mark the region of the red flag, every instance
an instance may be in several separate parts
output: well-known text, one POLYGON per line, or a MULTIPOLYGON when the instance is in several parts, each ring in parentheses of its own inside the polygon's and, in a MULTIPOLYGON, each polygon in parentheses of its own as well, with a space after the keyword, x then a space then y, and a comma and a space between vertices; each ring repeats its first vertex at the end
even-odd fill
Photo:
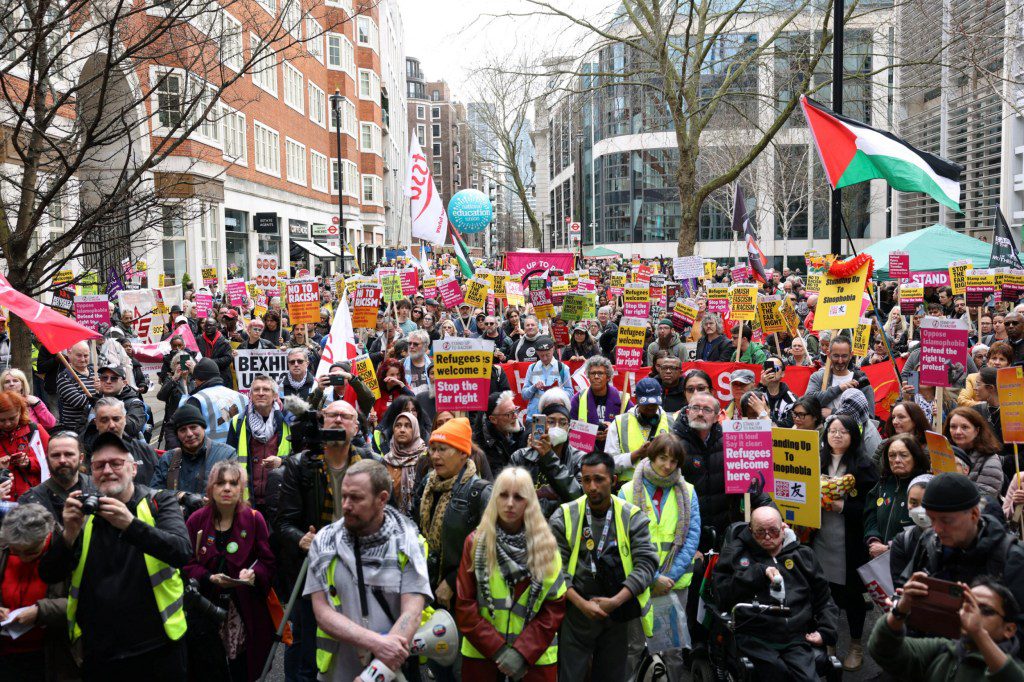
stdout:
MULTIPOLYGON (((892 361, 879 363, 865 366, 861 368, 868 377, 873 388, 876 402, 875 413, 879 419, 888 420, 893 405, 900 400, 900 392, 901 383, 899 377, 896 373, 892 361)), ((899 369, 901 370, 906 361, 903 357, 896 361, 899 369)))
POLYGON ((80 341, 103 338, 100 334, 66 317, 26 295, 15 290, 4 276, 0 274, 0 305, 19 317, 31 329, 42 344, 52 353, 64 351, 80 341))

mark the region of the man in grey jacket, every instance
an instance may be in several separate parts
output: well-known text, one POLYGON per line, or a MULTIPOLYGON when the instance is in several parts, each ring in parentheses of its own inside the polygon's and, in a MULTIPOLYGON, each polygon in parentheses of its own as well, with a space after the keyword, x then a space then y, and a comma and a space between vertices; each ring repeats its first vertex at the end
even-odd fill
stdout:
POLYGON ((829 351, 829 385, 823 386, 826 368, 822 368, 813 373, 809 380, 805 396, 814 396, 822 406, 828 410, 827 414, 831 414, 838 405, 840 397, 845 390, 852 388, 858 389, 863 393, 868 405, 875 405, 874 390, 865 374, 853 366, 852 343, 847 337, 838 337, 831 341, 829 351))
POLYGON ((573 682, 586 678, 592 657, 591 682, 619 682, 627 677, 626 665, 629 621, 643 614, 650 607, 649 586, 658 567, 658 555, 651 542, 647 515, 611 493, 616 479, 614 462, 609 455, 596 451, 583 458, 581 474, 584 497, 562 505, 551 517, 551 527, 559 546, 567 589, 566 614, 560 629, 559 682, 573 682), (619 537, 618 527, 625 529, 624 537, 619 537))
POLYGON ((675 330, 671 320, 666 318, 659 321, 656 328, 656 339, 646 348, 646 365, 654 367, 654 356, 660 350, 668 351, 670 355, 678 358, 682 362, 687 362, 685 347, 679 335, 675 330))
POLYGON ((206 436, 206 422, 199 410, 193 405, 185 404, 175 412, 174 421, 177 435, 182 447, 170 450, 164 454, 158 463, 150 487, 179 493, 178 498, 180 502, 184 493, 205 495, 208 476, 214 464, 222 460, 233 460, 237 458, 236 450, 226 444, 213 441, 206 436))

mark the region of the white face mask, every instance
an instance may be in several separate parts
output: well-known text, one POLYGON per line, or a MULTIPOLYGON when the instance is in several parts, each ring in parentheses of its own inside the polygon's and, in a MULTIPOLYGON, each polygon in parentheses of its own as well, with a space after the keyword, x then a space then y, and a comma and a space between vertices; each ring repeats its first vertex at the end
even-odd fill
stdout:
POLYGON ((566 442, 568 438, 568 433, 566 429, 559 427, 552 427, 548 429, 548 435, 552 446, 557 446, 566 442))
POLYGON ((921 529, 927 529, 931 527, 931 521, 922 505, 920 506, 909 510, 908 514, 913 522, 921 529))

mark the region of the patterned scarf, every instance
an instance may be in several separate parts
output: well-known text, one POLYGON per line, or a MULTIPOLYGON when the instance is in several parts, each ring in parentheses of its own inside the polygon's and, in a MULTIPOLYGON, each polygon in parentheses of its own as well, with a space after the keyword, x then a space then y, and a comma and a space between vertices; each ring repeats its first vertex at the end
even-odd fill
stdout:
MULTIPOLYGON (((505 608, 511 609, 515 586, 523 580, 530 579, 529 593, 524 621, 528 622, 533 614, 534 606, 543 586, 542 582, 530 573, 528 565, 528 552, 525 526, 518 533, 510 534, 497 525, 495 544, 497 567, 508 588, 509 595, 506 599, 505 608)), ((488 566, 485 543, 477 542, 474 551, 474 570, 479 592, 492 618, 495 613, 495 605, 490 586, 490 578, 491 572, 488 566)))
POLYGON ((308 373, 302 377, 302 379, 297 381, 293 379, 290 373, 284 375, 288 383, 292 389, 297 391, 302 389, 307 382, 308 378, 308 373))
POLYGON ((443 561, 442 547, 441 540, 445 513, 451 498, 453 488, 457 481, 470 478, 477 473, 476 467, 472 459, 468 459, 462 471, 457 475, 444 480, 439 479, 435 470, 429 473, 422 499, 420 515, 420 527, 423 531, 432 552, 437 547, 439 558, 443 561), (435 497, 438 493, 435 510, 435 497))
POLYGON ((426 446, 420 436, 418 421, 411 415, 407 413, 402 413, 395 418, 396 425, 399 419, 403 419, 410 423, 413 434, 413 441, 405 446, 400 445, 392 436, 390 451, 382 456, 385 464, 389 467, 400 471, 400 485, 396 495, 398 507, 403 513, 408 515, 411 511, 413 504, 413 496, 415 485, 415 475, 416 465, 419 459, 426 451, 426 446))
POLYGON ((272 409, 269 416, 265 419, 255 408, 251 400, 247 405, 245 418, 254 439, 261 443, 266 443, 273 437, 276 427, 276 413, 272 409))
MULTIPOLYGON (((683 544, 690 525, 691 506, 691 496, 686 494, 685 483, 677 467, 668 478, 661 476, 654 471, 649 459, 642 459, 635 469, 632 485, 633 502, 653 521, 654 517, 653 510, 649 504, 643 481, 647 481, 656 487, 668 489, 675 497, 678 512, 672 545, 662 563, 661 570, 662 574, 670 567, 683 544)), ((662 510, 665 503, 663 497, 662 510)))

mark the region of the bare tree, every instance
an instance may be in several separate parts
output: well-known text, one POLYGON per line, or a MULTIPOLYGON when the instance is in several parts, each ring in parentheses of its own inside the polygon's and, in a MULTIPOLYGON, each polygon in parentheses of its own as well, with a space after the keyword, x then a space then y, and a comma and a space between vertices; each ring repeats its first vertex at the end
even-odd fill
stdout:
MULTIPOLYGON (((0 175, 0 255, 5 259, 9 281, 16 290, 35 296, 54 288, 53 276, 75 258, 82 263, 84 274, 104 280, 110 267, 120 268, 122 258, 138 259, 159 241, 161 225, 170 210, 187 219, 229 166, 232 142, 221 122, 234 111, 244 110, 248 103, 231 88, 245 75, 263 75, 282 58, 304 58, 323 36, 333 25, 311 34, 300 0, 283 0, 277 13, 256 2, 202 0, 127 2, 120 0, 26 0, 4 3, 0 15, 0 147, 17 172, 0 175), (243 49, 243 33, 249 33, 249 49, 243 49)), ((17 318, 12 323, 12 364, 27 370, 30 365, 30 334, 17 318)))
POLYGON ((805 225, 806 229, 810 229, 809 223, 810 192, 808 166, 814 160, 810 144, 781 144, 777 138, 771 143, 774 159, 774 179, 769 197, 769 207, 774 217, 776 233, 782 237, 784 246, 783 253, 789 256, 789 240, 794 228, 802 221, 805 225))

